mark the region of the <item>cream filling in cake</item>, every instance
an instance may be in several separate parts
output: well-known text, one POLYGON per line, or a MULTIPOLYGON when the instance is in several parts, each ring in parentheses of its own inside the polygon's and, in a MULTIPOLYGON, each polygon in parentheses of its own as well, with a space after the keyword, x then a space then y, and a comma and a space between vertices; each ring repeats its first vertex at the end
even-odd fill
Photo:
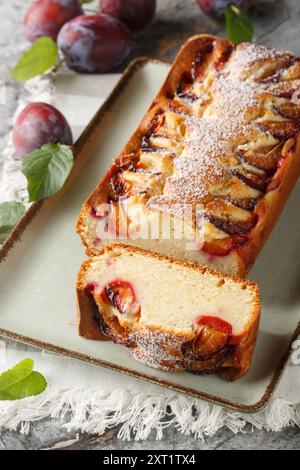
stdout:
MULTIPOLYGON (((232 328, 232 335, 239 335, 244 331, 254 314, 253 307, 256 297, 256 293, 253 289, 231 279, 223 279, 209 272, 202 273, 196 270, 170 261, 149 256, 143 256, 137 253, 123 253, 115 255, 111 253, 94 258, 85 274, 85 280, 86 286, 93 285, 93 295, 101 294, 106 287, 114 282, 127 283, 131 286, 134 292, 134 299, 131 310, 126 308, 123 314, 115 308, 111 308, 111 314, 117 316, 121 326, 139 327, 147 327, 161 329, 165 332, 184 334, 188 334, 194 331, 199 320, 203 316, 216 317, 230 324, 232 328)), ((126 304, 125 298, 122 304, 126 304)))

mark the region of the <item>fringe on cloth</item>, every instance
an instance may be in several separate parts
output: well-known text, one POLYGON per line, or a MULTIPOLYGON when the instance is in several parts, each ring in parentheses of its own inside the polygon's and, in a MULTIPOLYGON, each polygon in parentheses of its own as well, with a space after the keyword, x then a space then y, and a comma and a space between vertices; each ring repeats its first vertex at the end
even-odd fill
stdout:
POLYGON ((30 423, 49 417, 61 419, 65 428, 69 431, 83 432, 100 435, 107 430, 116 426, 120 426, 118 437, 124 440, 146 440, 152 431, 155 431, 157 440, 162 439, 164 430, 173 425, 182 433, 202 440, 206 437, 212 436, 223 427, 230 429, 233 433, 243 432, 247 424, 253 429, 272 431, 278 431, 287 426, 296 425, 300 427, 300 405, 289 403, 282 399, 278 398, 274 400, 262 411, 254 414, 243 414, 201 401, 180 395, 173 396, 148 395, 144 393, 135 394, 127 390, 117 390, 110 394, 106 392, 77 389, 60 390, 54 387, 49 387, 43 394, 17 401, 0 402, 0 427, 12 430, 18 430, 24 434, 29 433, 30 423))

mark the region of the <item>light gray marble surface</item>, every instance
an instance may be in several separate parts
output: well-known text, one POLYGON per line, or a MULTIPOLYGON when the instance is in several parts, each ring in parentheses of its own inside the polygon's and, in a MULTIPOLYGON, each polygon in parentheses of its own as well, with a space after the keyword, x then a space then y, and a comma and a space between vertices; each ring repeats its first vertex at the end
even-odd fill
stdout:
MULTIPOLYGON (((47 449, 51 448, 78 449, 148 449, 184 449, 188 450, 197 449, 300 449, 300 429, 290 427, 279 432, 251 431, 250 426, 244 433, 235 435, 228 429, 220 430, 213 438, 207 438, 205 442, 197 440, 190 436, 184 436, 174 428, 166 430, 164 439, 156 442, 154 434, 145 442, 123 442, 117 438, 118 428, 109 430, 102 436, 94 436, 67 432, 61 423, 56 420, 47 419, 33 424, 28 435, 22 435, 18 432, 0 431, 0 449, 47 449)), ((208 32, 214 34, 224 34, 224 26, 204 16, 200 11, 194 0, 158 0, 158 11, 153 25, 140 36, 133 56, 148 55, 170 60, 187 37, 195 33, 208 32)), ((256 41, 284 50, 289 49, 300 55, 300 0, 265 0, 265 2, 252 2, 257 4, 252 14, 255 30, 256 41)), ((20 86, 10 80, 6 65, 15 60, 20 52, 12 46, 21 35, 20 25, 25 11, 33 0, 0 0, 0 12, 2 20, 0 31, 0 79, 6 81, 6 105, 0 105, 0 147, 5 144, 3 138, 7 133, 11 125, 11 117, 15 108, 20 91, 20 86)))

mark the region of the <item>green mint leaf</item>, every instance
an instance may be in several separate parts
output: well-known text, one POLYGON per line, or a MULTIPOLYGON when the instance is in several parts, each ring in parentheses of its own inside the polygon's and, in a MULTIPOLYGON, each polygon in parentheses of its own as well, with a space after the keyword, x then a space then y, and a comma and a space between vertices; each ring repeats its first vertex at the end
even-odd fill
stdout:
POLYGON ((82 4, 85 4, 93 2, 95 0, 80 0, 82 4))
POLYGON ((13 367, 0 375, 0 400, 16 400, 27 397, 37 395, 43 392, 47 386, 47 382, 41 373, 33 371, 34 361, 31 359, 24 359, 13 367))
POLYGON ((51 197, 61 189, 65 182, 73 166, 73 154, 71 148, 65 145, 52 143, 43 145, 40 149, 34 151, 23 160, 22 167, 22 173, 26 176, 28 185, 29 201, 31 202, 51 197))
POLYGON ((24 82, 36 76, 44 73, 56 64, 58 60, 58 49, 56 43, 49 37, 41 37, 34 42, 28 51, 26 51, 13 69, 12 72, 13 77, 19 81, 24 82))
POLYGON ((7 237, 18 221, 25 212, 25 208, 22 203, 14 202, 5 202, 0 204, 0 243, 4 242, 7 237))
POLYGON ((234 44, 238 44, 242 42, 252 42, 254 33, 253 28, 251 21, 247 15, 240 9, 235 5, 229 4, 227 8, 225 16, 226 20, 226 26, 227 36, 234 44))

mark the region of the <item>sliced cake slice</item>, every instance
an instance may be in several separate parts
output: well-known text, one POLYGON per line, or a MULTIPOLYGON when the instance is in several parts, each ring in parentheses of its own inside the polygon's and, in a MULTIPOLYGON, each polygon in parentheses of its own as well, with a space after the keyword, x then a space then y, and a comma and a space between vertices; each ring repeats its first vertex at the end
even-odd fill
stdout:
POLYGON ((244 375, 248 370, 255 345, 260 317, 260 302, 258 288, 253 282, 229 277, 205 267, 177 260, 134 247, 119 245, 112 245, 105 248, 99 255, 88 260, 81 267, 78 277, 77 288, 79 312, 79 334, 87 339, 111 339, 129 349, 135 358, 151 366, 170 371, 186 370, 195 373, 218 373, 228 380, 234 380, 244 375))
POLYGON ((78 275, 77 288, 80 335, 88 339, 101 340, 109 339, 128 348, 135 358, 153 367, 171 371, 186 370, 193 373, 218 373, 228 380, 235 380, 245 375, 249 368, 256 341, 260 315, 260 303, 258 287, 252 282, 229 277, 205 267, 176 260, 138 248, 121 245, 112 245, 107 247, 97 256, 83 263, 78 275))

